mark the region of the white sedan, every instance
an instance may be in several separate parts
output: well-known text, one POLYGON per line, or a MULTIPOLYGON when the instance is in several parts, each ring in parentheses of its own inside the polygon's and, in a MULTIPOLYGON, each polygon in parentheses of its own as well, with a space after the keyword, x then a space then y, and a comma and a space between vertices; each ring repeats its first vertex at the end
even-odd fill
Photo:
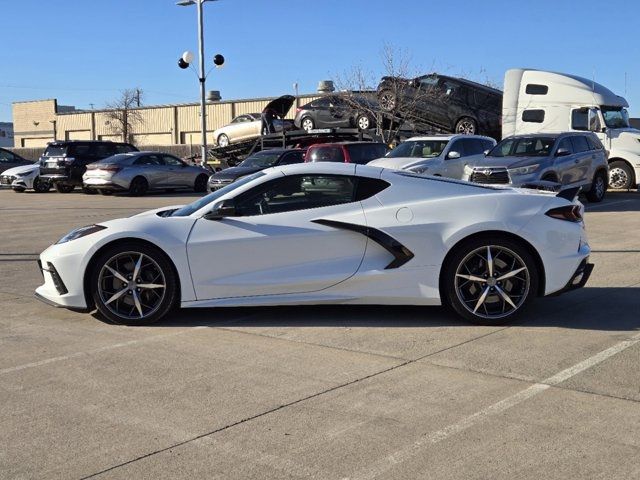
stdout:
POLYGON ((42 252, 39 260, 45 283, 36 289, 36 296, 50 304, 77 310, 97 310, 112 323, 147 324, 165 317, 173 307, 201 307, 322 304, 448 305, 464 318, 477 323, 498 324, 514 318, 535 297, 556 294, 584 286, 592 270, 582 217, 583 207, 575 198, 577 191, 554 193, 480 185, 369 166, 320 162, 276 167, 247 176, 186 206, 164 208, 76 229, 42 252))
POLYGON ((8 187, 12 188, 15 192, 23 192, 32 189, 38 193, 48 192, 51 188, 51 183, 40 178, 40 167, 38 163, 19 166, 3 171, 0 175, 0 186, 8 187))

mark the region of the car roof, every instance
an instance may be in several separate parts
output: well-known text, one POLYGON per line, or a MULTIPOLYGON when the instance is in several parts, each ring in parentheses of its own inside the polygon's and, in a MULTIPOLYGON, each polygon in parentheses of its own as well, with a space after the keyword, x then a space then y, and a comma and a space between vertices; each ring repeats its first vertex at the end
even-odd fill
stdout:
POLYGON ((481 139, 496 140, 490 137, 480 135, 458 134, 435 134, 437 135, 421 136, 410 137, 404 141, 413 141, 436 140, 450 140, 460 138, 477 138, 481 139))

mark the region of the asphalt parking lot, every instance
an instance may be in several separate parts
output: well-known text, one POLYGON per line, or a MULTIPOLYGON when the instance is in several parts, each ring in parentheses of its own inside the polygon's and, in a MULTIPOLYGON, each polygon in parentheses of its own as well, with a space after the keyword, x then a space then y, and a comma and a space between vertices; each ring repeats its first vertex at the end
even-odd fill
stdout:
POLYGON ((596 268, 586 288, 560 297, 541 299, 514 325, 498 327, 470 326, 440 307, 296 307, 193 310, 177 312, 156 327, 111 326, 92 316, 49 307, 32 297, 41 279, 35 261, 41 251, 72 228, 165 205, 186 203, 197 195, 151 195, 143 198, 90 196, 79 193, 19 194, 0 190, 0 478, 87 478, 354 479, 619 479, 640 478, 640 193, 611 193, 602 204, 587 204, 586 223, 596 268))

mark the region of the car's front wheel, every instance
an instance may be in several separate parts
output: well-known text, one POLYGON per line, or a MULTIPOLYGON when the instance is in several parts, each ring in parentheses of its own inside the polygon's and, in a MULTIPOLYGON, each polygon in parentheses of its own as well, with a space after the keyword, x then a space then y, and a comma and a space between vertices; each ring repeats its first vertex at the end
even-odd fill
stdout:
POLYGON ((36 193, 45 193, 50 191, 51 186, 50 182, 41 180, 40 177, 36 177, 33 182, 33 188, 36 193))
POLYGON ((489 325, 498 325, 509 321, 520 314, 526 304, 535 297, 538 287, 539 277, 535 261, 527 248, 520 243, 507 238, 494 238, 487 236, 469 240, 459 245, 449 258, 445 267, 441 286, 446 303, 457 313, 466 319, 474 323, 489 325))
POLYGON ((143 196, 147 191, 149 186, 147 180, 143 177, 135 177, 131 182, 129 187, 129 191, 130 195, 135 196, 143 196))
POLYGON ((154 323, 164 317, 178 302, 178 282, 171 263, 163 252, 152 246, 132 242, 115 246, 102 253, 93 264, 90 280, 90 294, 100 314, 112 323, 132 325, 142 325, 154 323))
POLYGON ((229 139, 227 135, 225 134, 220 134, 217 139, 217 143, 219 147, 225 147, 229 145, 229 139))
POLYGON ((385 111, 391 111, 395 109, 397 105, 397 95, 393 91, 389 90, 381 90, 378 95, 378 99, 380 107, 385 111))
POLYGON ((359 114, 356 118, 356 122, 355 122, 358 129, 362 131, 371 129, 373 127, 373 123, 371 119, 368 115, 364 114, 359 114))
POLYGON ((306 132, 313 130, 315 127, 314 120, 310 117, 304 117, 301 122, 301 126, 303 130, 308 131, 306 132))

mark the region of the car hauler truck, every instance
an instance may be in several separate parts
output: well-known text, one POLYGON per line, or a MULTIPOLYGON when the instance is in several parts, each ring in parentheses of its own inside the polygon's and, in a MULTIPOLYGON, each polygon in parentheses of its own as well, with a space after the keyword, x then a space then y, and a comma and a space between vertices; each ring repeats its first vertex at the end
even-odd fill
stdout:
POLYGON ((517 134, 586 130, 595 132, 609 153, 609 188, 627 189, 636 187, 640 182, 640 130, 631 128, 627 111, 627 101, 596 82, 573 75, 530 69, 510 69, 505 73, 502 122, 502 138, 517 134))

